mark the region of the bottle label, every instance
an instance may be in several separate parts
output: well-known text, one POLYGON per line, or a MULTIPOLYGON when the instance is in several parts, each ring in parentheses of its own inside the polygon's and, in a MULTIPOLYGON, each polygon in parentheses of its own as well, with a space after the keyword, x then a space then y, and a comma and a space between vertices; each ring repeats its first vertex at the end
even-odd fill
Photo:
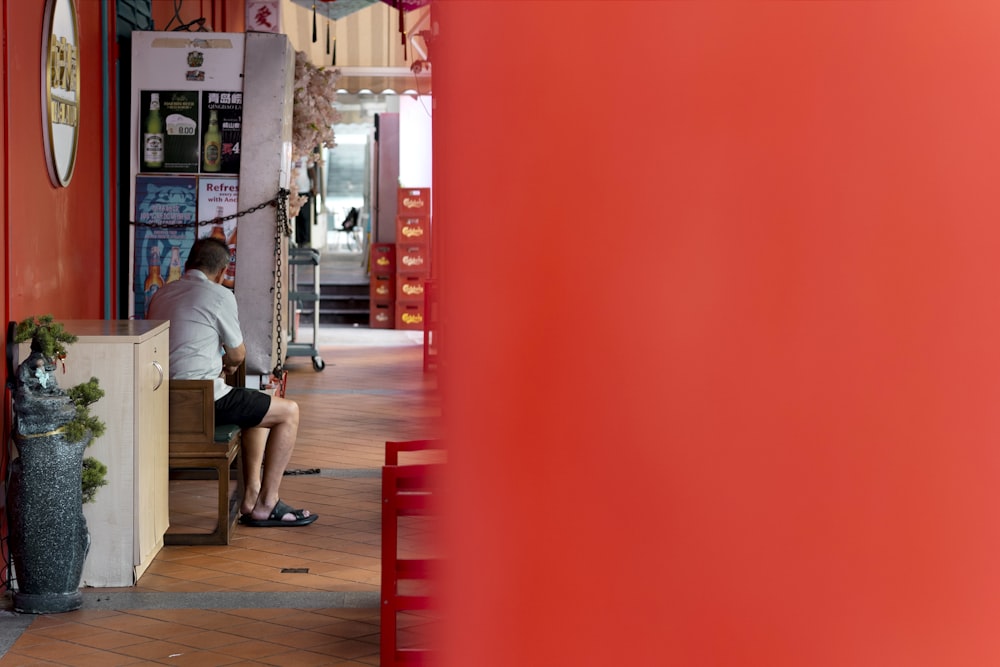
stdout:
POLYGON ((143 159, 147 166, 161 166, 163 161, 164 153, 164 138, 162 134, 144 134, 144 142, 143 159))
POLYGON ((219 162, 220 154, 220 147, 214 143, 210 143, 205 148, 205 160, 207 165, 214 165, 219 162))

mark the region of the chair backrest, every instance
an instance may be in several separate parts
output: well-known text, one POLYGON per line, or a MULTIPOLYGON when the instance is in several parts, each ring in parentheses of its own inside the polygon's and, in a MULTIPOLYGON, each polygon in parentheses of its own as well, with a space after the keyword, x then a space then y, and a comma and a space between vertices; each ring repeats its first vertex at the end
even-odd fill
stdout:
POLYGON ((214 382, 210 380, 169 380, 169 423, 170 441, 175 442, 212 442, 215 438, 214 399, 214 382))
MULTIPOLYGON (((435 450, 443 453, 444 445, 440 439, 415 439, 417 440, 399 441, 386 441, 385 446, 385 465, 390 465, 394 466, 399 465, 399 452, 413 452, 435 450)), ((422 463, 438 462, 437 457, 431 457, 430 461, 425 459, 418 462, 422 463)))
POLYGON ((345 231, 350 231, 358 225, 360 211, 356 208, 352 207, 342 223, 342 229, 345 231))

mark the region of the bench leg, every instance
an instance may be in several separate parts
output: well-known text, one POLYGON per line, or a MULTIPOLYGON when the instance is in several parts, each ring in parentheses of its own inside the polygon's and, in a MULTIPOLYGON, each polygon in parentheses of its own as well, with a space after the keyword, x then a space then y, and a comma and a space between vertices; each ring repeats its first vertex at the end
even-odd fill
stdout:
POLYGON ((164 536, 164 545, 200 545, 213 544, 228 545, 237 519, 243 491, 242 470, 242 457, 237 447, 235 459, 237 471, 236 495, 231 494, 230 476, 231 472, 231 462, 227 459, 171 459, 171 468, 193 468, 210 469, 215 471, 218 485, 217 523, 213 533, 189 533, 167 532, 164 536))

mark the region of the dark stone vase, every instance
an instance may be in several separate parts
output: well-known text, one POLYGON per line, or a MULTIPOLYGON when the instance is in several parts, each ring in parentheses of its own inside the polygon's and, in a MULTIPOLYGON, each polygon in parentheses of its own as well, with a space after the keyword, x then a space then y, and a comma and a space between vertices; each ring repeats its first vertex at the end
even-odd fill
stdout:
POLYGON ((78 441, 69 441, 61 428, 72 416, 75 406, 57 385, 49 362, 35 352, 18 368, 18 385, 14 395, 15 427, 14 439, 20 456, 9 464, 11 474, 7 507, 10 530, 9 543, 17 589, 13 597, 14 609, 20 612, 44 614, 76 610, 83 604, 79 590, 84 564, 90 545, 90 538, 82 508, 81 476, 84 452, 90 440, 90 434, 78 441))

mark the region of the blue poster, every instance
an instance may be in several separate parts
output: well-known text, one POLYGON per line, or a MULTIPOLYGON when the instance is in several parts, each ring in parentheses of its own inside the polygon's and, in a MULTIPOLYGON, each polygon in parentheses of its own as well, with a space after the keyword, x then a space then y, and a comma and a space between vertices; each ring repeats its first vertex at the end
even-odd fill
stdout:
POLYGON ((195 238, 198 192, 196 176, 148 176, 138 175, 136 179, 136 188, 134 281, 133 288, 135 318, 144 319, 148 301, 160 287, 181 277, 184 263, 195 238))

